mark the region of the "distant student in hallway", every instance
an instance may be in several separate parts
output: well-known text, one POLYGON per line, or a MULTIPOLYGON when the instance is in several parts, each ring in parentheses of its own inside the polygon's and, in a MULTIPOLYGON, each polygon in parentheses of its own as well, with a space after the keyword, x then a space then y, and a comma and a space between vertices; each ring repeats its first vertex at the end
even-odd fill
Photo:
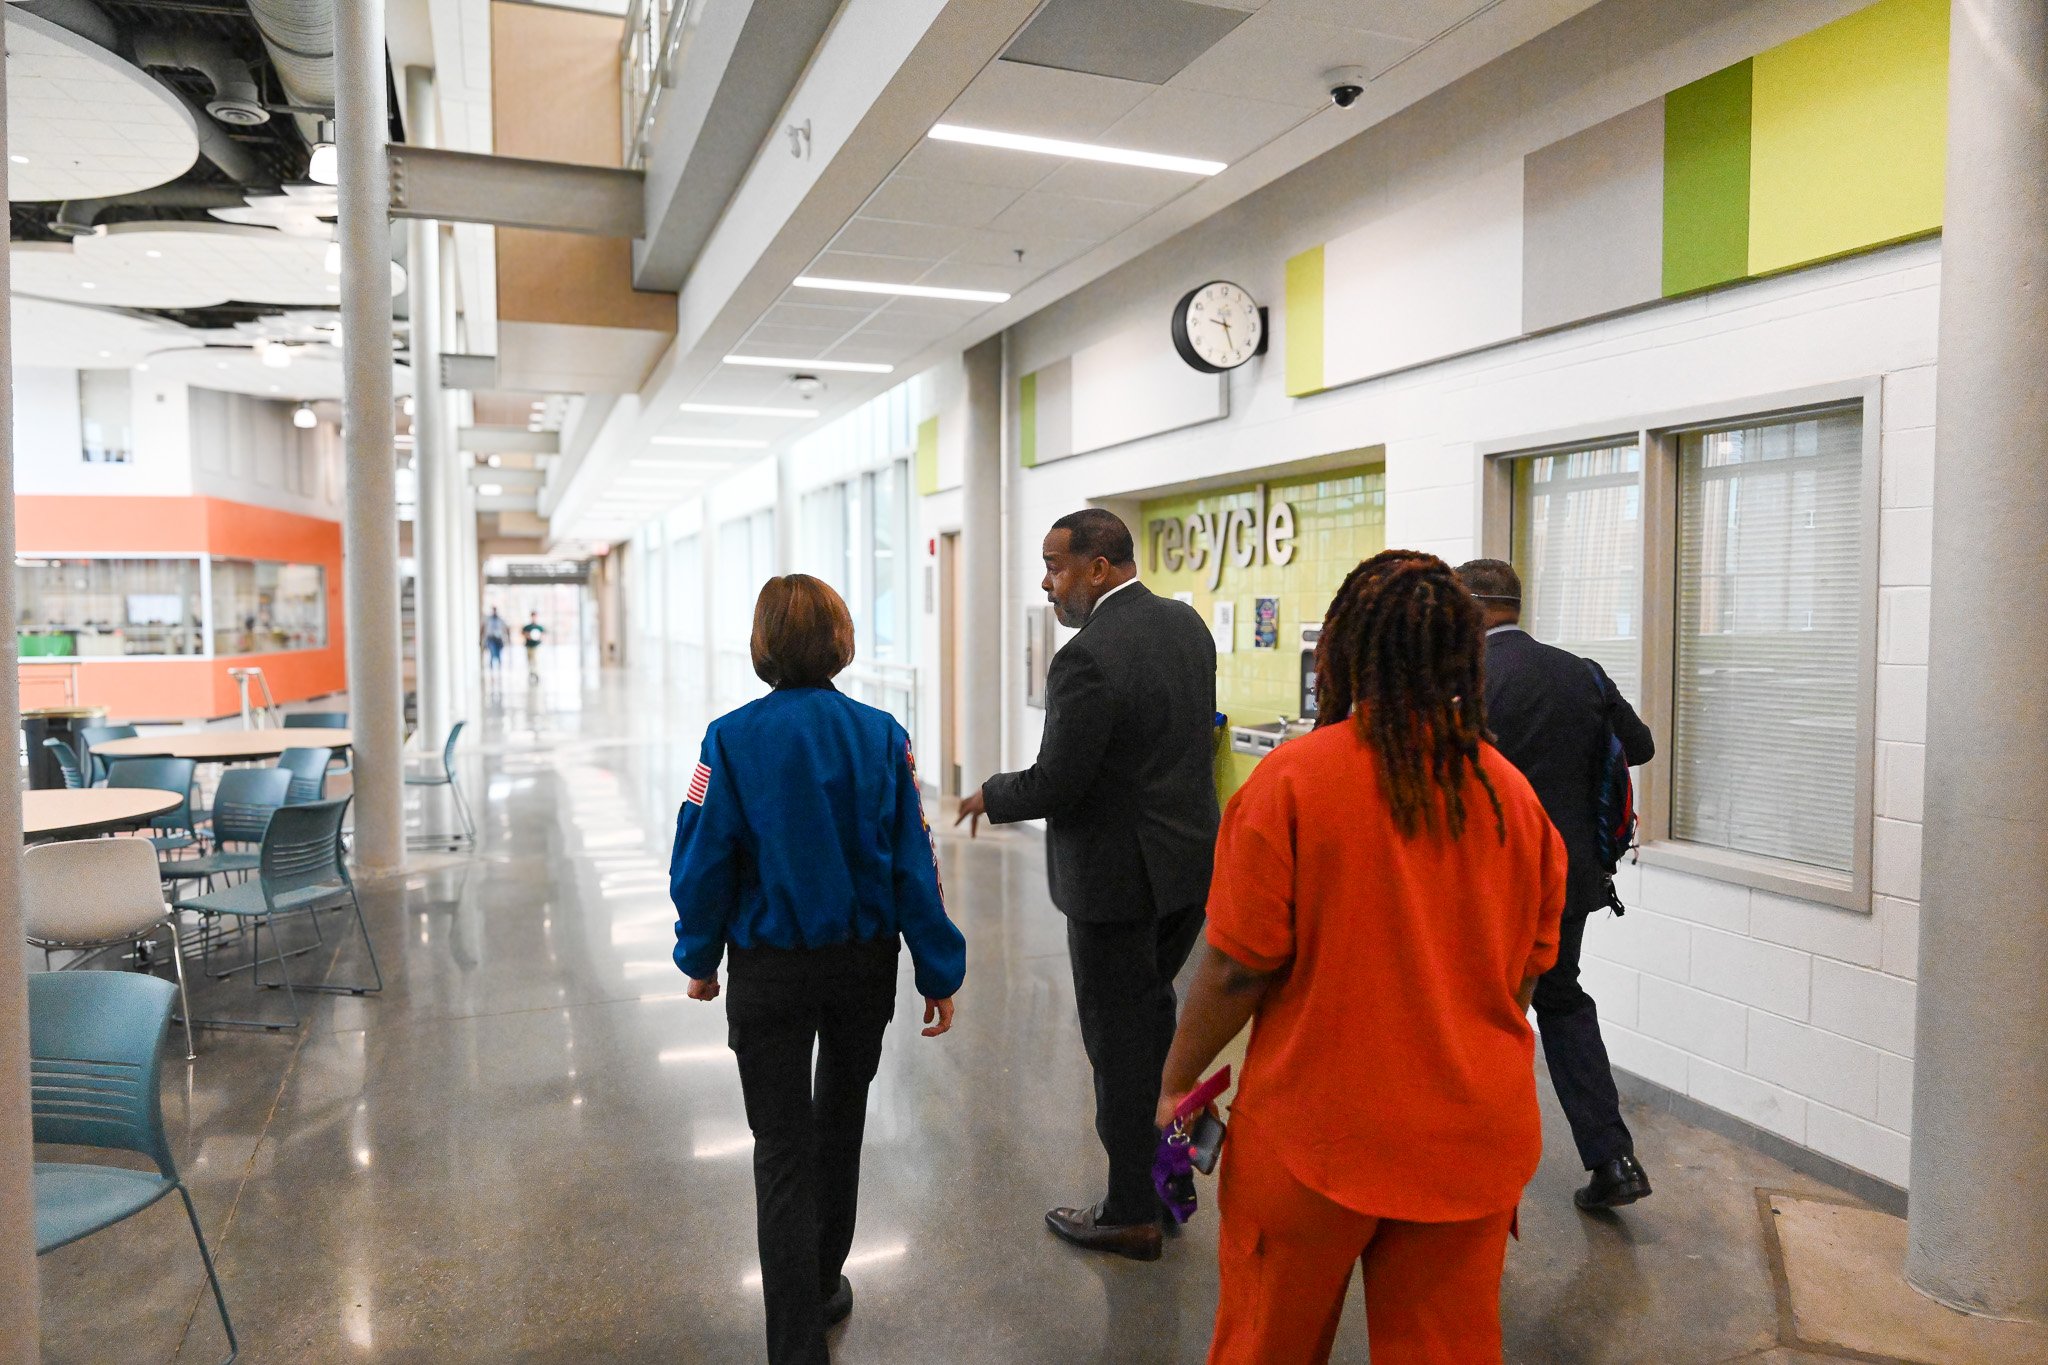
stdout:
POLYGON ((1300 1365, 1328 1360, 1354 1267, 1361 1267, 1372 1365, 1478 1365, 1502 1360, 1499 1285, 1516 1206, 1542 1155, 1527 999, 1555 956, 1566 872, 1565 849, 1528 784, 1483 738, 1480 611, 1440 559, 1390 550, 1359 566, 1345 581, 1324 623, 1317 661, 1319 728, 1265 756, 1229 805, 1218 843, 1205 949, 1163 1077, 1157 1115, 1162 1124, 1248 1019, 1254 1026, 1222 1154, 1219 1191, 1221 1284, 1210 1365, 1300 1365))
POLYGON ((539 682, 539 676, 537 664, 538 653, 546 634, 546 628, 540 623, 538 611, 533 611, 530 615, 529 621, 520 628, 525 652, 529 682, 539 682))
POLYGON ((1573 1197, 1580 1209, 1615 1209, 1650 1195, 1651 1187, 1622 1116, 1594 1001, 1579 982, 1581 945, 1589 915, 1618 901, 1596 851, 1598 788, 1611 737, 1618 738, 1630 766, 1646 763, 1655 755, 1653 736, 1598 664, 1536 640, 1519 627, 1523 589, 1517 572, 1502 560, 1480 559, 1461 565, 1457 575, 1484 608, 1486 710, 1495 745, 1527 778, 1563 838, 1569 857, 1566 906, 1557 963, 1538 985, 1533 1002, 1550 1074, 1589 1180, 1573 1197))
POLYGON ((814 577, 793 575, 768 581, 757 601, 751 643, 753 665, 773 692, 711 723, 680 814, 671 870, 671 896, 678 913, 674 961, 689 978, 691 999, 713 1001, 722 954, 729 966, 728 1031, 752 1132, 758 1238, 770 1365, 827 1365, 825 1330, 851 1314, 853 1289, 842 1272, 854 1234, 867 1094, 894 1006, 899 947, 909 947, 928 1038, 948 1032, 964 973, 964 940, 946 912, 908 737, 892 716, 837 693, 831 681, 854 657, 854 626, 840 595, 814 577))
POLYGON ((1105 509, 1088 509, 1058 519, 1043 541, 1044 589, 1062 623, 1081 631, 1053 657, 1047 674, 1045 723, 1038 759, 1028 770, 993 776, 960 803, 960 819, 1004 823, 1044 817, 1051 898, 1065 916, 1081 1035, 1094 1072, 1097 1133, 1110 1159, 1107 1197, 1090 1207, 1056 1207, 1046 1215, 1052 1232, 1078 1245, 1148 1261, 1161 1256, 1161 1206, 1150 1176, 1159 1134, 1152 1120, 1159 1073, 1176 1024, 1174 981, 1200 932, 1219 815, 1212 773, 1216 656, 1210 631, 1187 605, 1153 595, 1138 581, 1132 537, 1125 523, 1105 509))
POLYGON ((501 677, 503 654, 510 639, 510 628, 496 606, 492 606, 486 619, 483 631, 488 670, 494 678, 501 677))

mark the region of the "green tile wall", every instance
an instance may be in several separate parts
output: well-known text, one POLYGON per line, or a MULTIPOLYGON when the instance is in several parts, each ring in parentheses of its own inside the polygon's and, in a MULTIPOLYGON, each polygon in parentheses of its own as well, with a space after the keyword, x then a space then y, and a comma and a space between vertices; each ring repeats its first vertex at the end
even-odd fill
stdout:
MULTIPOLYGON (((1256 506, 1256 483, 1197 495, 1171 496, 1143 503, 1138 535, 1141 576, 1151 590, 1165 596, 1188 590, 1206 623, 1216 600, 1228 598, 1236 603, 1236 649, 1218 658, 1218 706, 1237 723, 1260 723, 1299 713, 1299 627, 1305 622, 1319 624, 1344 577, 1361 561, 1385 548, 1385 486, 1383 465, 1368 465, 1309 478, 1268 483, 1269 502, 1291 504, 1295 519, 1294 558, 1288 566, 1226 564, 1217 591, 1209 592, 1208 569, 1170 571, 1153 561, 1151 522, 1256 506), (1272 650, 1253 649, 1256 597, 1279 598, 1278 645, 1272 650)), ((1249 757, 1233 755, 1219 765, 1219 787, 1227 798, 1254 765, 1249 757)))

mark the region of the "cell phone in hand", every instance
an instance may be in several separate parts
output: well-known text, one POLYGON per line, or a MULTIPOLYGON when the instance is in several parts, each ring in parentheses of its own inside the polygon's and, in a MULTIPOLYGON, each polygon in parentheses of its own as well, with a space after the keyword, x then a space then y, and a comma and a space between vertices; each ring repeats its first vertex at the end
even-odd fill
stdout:
POLYGON ((1189 1135, 1189 1159, 1192 1166, 1204 1175, 1213 1174, 1227 1130, 1221 1119, 1212 1111, 1205 1111, 1194 1120, 1189 1135))

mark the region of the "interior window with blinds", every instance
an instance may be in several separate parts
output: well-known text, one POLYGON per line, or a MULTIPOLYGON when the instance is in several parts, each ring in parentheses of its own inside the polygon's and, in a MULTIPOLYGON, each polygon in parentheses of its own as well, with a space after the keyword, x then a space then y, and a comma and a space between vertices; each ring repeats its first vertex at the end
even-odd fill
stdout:
POLYGON ((1679 439, 1679 506, 1671 834, 1679 839, 1849 872, 1854 856, 1861 600, 1861 412, 1852 406, 1758 424, 1683 434, 1679 439))
POLYGON ((1640 705, 1643 528, 1641 522, 1641 449, 1635 442, 1520 458, 1513 462, 1512 560, 1523 582, 1522 626, 1535 638, 1599 662, 1631 704, 1640 705))

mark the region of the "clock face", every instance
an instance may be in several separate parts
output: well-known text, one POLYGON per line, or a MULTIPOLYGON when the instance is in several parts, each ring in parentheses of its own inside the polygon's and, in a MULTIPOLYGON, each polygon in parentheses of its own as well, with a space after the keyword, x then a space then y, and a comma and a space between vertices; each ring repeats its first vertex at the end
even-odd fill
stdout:
POLYGON ((1191 291, 1178 303, 1173 320, 1174 341, 1183 359, 1196 369, 1212 373, 1235 369, 1262 350, 1264 320, 1260 308, 1244 288, 1226 281, 1212 281, 1191 291))

